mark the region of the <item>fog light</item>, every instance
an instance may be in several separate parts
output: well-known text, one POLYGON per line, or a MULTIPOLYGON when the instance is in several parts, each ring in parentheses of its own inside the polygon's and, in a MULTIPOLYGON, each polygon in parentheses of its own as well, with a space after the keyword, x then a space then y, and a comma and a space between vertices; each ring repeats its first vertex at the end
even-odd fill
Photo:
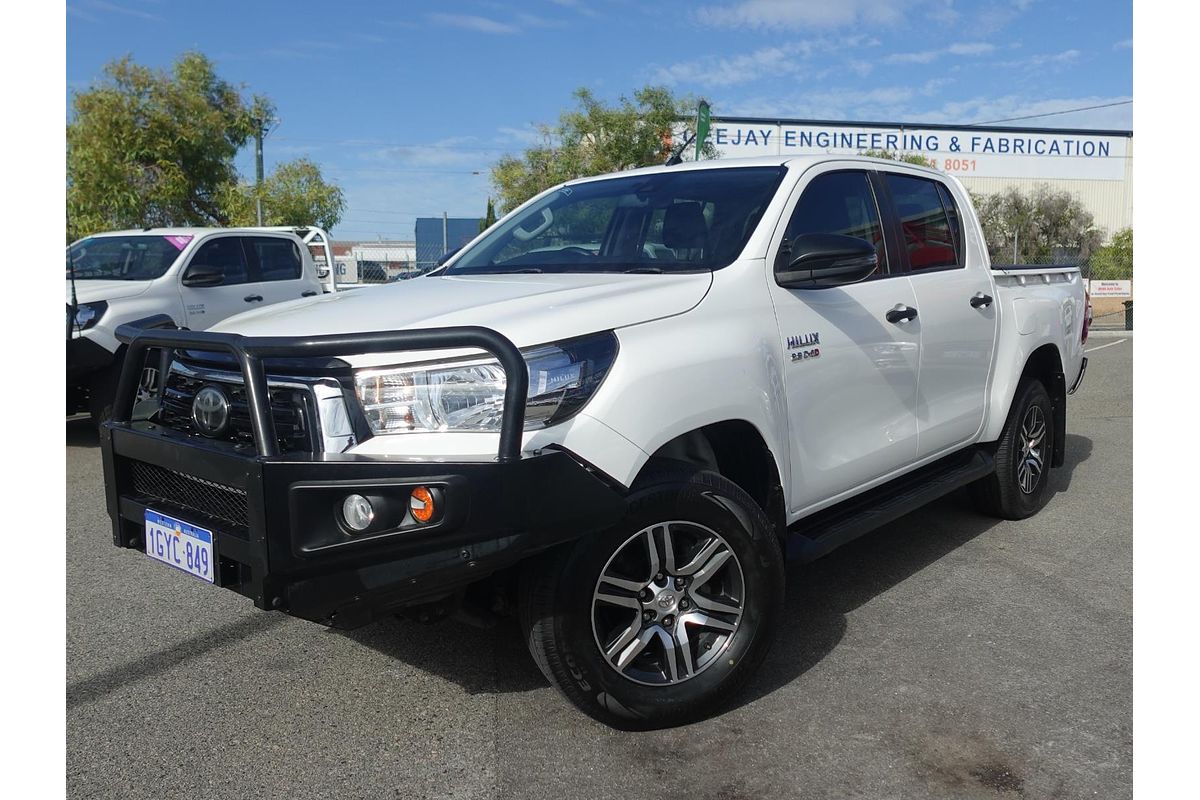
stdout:
POLYGON ((421 523, 427 523, 433 518, 436 511, 434 495, 429 489, 423 486, 418 486, 412 490, 410 498, 410 510, 414 519, 421 523))
POLYGON ((363 531, 370 527, 375 517, 375 511, 369 499, 361 495, 351 494, 344 499, 342 507, 342 514, 345 524, 354 531, 359 532, 363 531))

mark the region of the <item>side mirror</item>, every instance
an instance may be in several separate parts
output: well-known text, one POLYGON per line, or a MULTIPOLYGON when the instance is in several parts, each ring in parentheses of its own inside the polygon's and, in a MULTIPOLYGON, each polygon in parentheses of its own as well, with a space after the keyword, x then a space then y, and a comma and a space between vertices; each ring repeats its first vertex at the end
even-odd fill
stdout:
POLYGON ((460 247, 449 251, 440 257, 436 262, 435 267, 443 266, 446 262, 456 255, 462 248, 460 247))
POLYGON ((224 267, 218 265, 198 264, 192 264, 188 269, 182 280, 182 285, 190 287, 208 287, 220 285, 224 279, 224 267))
POLYGON ((827 288, 859 282, 872 274, 878 266, 878 256, 874 244, 859 238, 833 234, 803 234, 781 247, 775 264, 775 278, 778 285, 792 289, 810 289, 827 288))

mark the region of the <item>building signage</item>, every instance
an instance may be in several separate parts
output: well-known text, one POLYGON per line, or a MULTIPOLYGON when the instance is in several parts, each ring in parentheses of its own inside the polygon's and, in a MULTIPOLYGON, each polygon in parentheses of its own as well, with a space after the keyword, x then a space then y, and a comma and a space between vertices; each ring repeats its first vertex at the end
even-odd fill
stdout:
POLYGON ((852 124, 768 123, 712 120, 711 141, 723 157, 746 157, 762 155, 854 155, 870 149, 919 154, 933 161, 938 169, 960 176, 1015 178, 1124 180, 1128 141, 1126 137, 1035 130, 929 129, 902 126, 892 127, 858 126, 852 124))
POLYGON ((1091 280, 1089 290, 1091 297, 1126 298, 1132 298, 1132 280, 1091 280))

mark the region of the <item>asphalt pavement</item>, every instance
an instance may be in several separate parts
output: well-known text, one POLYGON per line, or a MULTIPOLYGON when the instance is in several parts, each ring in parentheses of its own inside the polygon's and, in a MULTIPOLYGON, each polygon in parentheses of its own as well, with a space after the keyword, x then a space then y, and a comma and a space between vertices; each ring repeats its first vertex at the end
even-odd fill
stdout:
POLYGON ((429 625, 393 620, 345 633, 253 608, 248 601, 111 544, 96 437, 83 420, 67 422, 67 776, 69 796, 117 798, 636 798, 706 800, 753 798, 1118 798, 1131 796, 1131 477, 1132 341, 1093 340, 1087 381, 1069 405, 1067 465, 1051 473, 1056 494, 1039 516, 1015 524, 977 515, 959 492, 808 566, 789 569, 786 626, 749 691, 722 715, 682 728, 646 733, 615 732, 577 713, 547 684, 524 649, 514 622, 487 631, 450 622, 429 625))

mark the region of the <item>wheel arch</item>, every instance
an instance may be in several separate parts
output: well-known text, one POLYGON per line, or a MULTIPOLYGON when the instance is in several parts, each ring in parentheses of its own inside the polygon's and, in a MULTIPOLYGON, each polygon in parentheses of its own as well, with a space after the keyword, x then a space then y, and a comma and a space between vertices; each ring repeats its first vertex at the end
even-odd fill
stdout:
MULTIPOLYGON (((1027 357, 1017 380, 1006 386, 1003 405, 1004 413, 996 417, 1002 422, 1008 418, 1019 387, 1029 380, 1038 380, 1043 384, 1052 401, 1053 449, 1051 456, 1051 467, 1061 467, 1065 459, 1066 418, 1067 388, 1061 353, 1056 344, 1049 342, 1035 348, 1027 357)), ((985 441, 995 441, 1000 436, 1001 427, 997 427, 985 441)))
POLYGON ((781 541, 786 529, 784 494, 778 457, 771 449, 759 429, 752 423, 743 419, 727 419, 706 424, 677 435, 659 447, 640 469, 637 479, 642 479, 647 473, 665 460, 695 464, 719 473, 743 489, 760 507, 774 526, 781 541))

